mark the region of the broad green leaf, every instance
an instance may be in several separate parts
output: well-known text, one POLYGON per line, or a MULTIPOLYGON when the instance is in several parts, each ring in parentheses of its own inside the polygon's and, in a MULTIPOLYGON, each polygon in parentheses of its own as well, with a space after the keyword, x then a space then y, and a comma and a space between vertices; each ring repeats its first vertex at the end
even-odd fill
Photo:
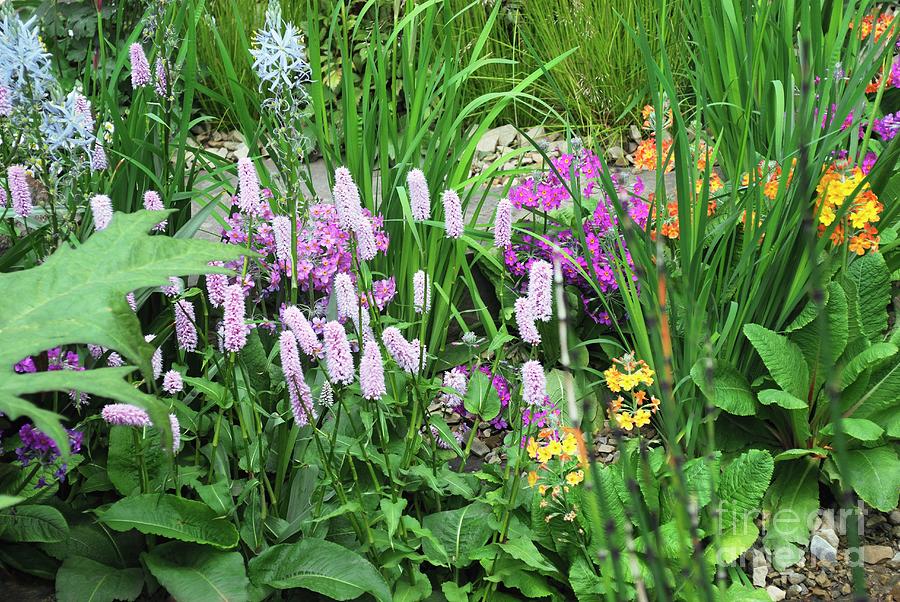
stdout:
POLYGON ((883 256, 879 253, 870 253, 857 258, 850 264, 844 279, 846 286, 846 291, 851 300, 851 305, 856 307, 861 333, 872 342, 878 340, 887 327, 887 308, 890 303, 891 290, 890 285, 890 275, 883 256))
POLYGON ((0 495, 0 510, 8 508, 14 506, 19 503, 23 501, 25 498, 17 496, 4 495, 0 495))
POLYGON ((757 402, 746 378, 732 366, 720 361, 714 362, 711 388, 707 381, 705 373, 705 359, 701 359, 693 367, 690 374, 694 382, 713 404, 729 413, 742 416, 748 416, 755 414, 757 402))
POLYGON ((68 536, 68 525, 61 513, 53 507, 44 505, 18 505, 0 510, 0 539, 15 542, 46 542, 50 543, 64 541, 68 536))
POLYGON ((231 396, 226 388, 222 385, 204 378, 184 376, 182 378, 184 382, 203 394, 207 400, 215 403, 224 410, 230 408, 233 402, 231 396))
POLYGON ((758 396, 760 403, 767 405, 776 405, 786 409, 793 410, 808 409, 807 403, 791 394, 786 391, 778 389, 766 389, 759 391, 758 396))
MULTIPOLYGON (((132 214, 116 214, 108 228, 94 234, 76 250, 64 245, 40 266, 26 270, 0 274, 0 366, 5 366, 0 372, 0 411, 14 419, 23 415, 31 417, 39 428, 55 440, 64 454, 68 454, 66 436, 56 415, 38 408, 22 397, 33 392, 75 390, 134 404, 146 409, 156 424, 168 424, 166 405, 151 396, 141 393, 122 379, 133 370, 129 368, 16 374, 11 367, 23 358, 56 346, 91 343, 117 351, 141 368, 145 375, 152 375, 150 363, 153 347, 145 341, 137 318, 126 302, 125 295, 138 289, 165 285, 169 276, 228 271, 207 266, 209 261, 234 259, 246 250, 201 240, 178 240, 160 236, 148 236, 148 231, 166 215, 161 212, 140 211, 132 214)), ((165 426, 164 446, 171 445, 171 432, 165 426)))
MULTIPOLYGON (((476 502, 455 510, 451 510, 435 513, 424 517, 423 526, 430 530, 447 554, 446 565, 463 568, 470 563, 469 553, 486 543, 491 534, 491 530, 487 528, 485 523, 491 512, 490 508, 484 504, 476 502)), ((435 547, 427 538, 423 543, 423 551, 430 558, 440 558, 440 549, 435 547)))
POLYGON ((222 480, 211 484, 199 484, 194 487, 202 501, 215 511, 218 515, 222 516, 229 515, 234 509, 234 501, 232 497, 230 485, 226 481, 222 480))
POLYGON ((56 576, 56 599, 60 602, 94 602, 133 601, 140 595, 144 585, 143 571, 139 568, 115 568, 81 556, 71 556, 65 559, 56 576))
MULTIPOLYGON (((819 305, 813 299, 809 299, 801 311, 793 321, 785 328, 785 332, 789 333, 800 329, 814 321, 819 316, 819 305)), ((828 300, 828 290, 827 288, 824 300, 826 304, 828 300)))
POLYGON ((479 370, 475 370, 469 380, 468 387, 464 401, 464 408, 471 413, 481 417, 482 421, 489 421, 495 418, 499 413, 501 408, 501 404, 498 393, 494 388, 491 382, 491 378, 483 373, 479 370))
POLYGON ((848 483, 865 502, 875 508, 884 512, 889 512, 897 507, 900 494, 900 460, 894 447, 890 446, 882 446, 869 449, 849 450, 846 454, 845 460, 849 474, 843 476, 848 483))
POLYGON ((233 524, 226 519, 220 517, 208 506, 200 502, 180 498, 170 494, 141 494, 124 498, 115 503, 100 516, 101 522, 118 531, 126 531, 134 529, 146 534, 158 535, 187 542, 193 542, 207 544, 224 549, 232 548, 238 544, 238 534, 233 524))
POLYGON ((898 351, 898 347, 890 343, 875 343, 870 346, 850 360, 844 368, 841 374, 840 383, 840 389, 844 390, 854 382, 867 369, 877 367, 882 361, 894 356, 898 351))
POLYGON ((834 370, 847 345, 849 338, 848 320, 849 313, 847 297, 843 289, 835 281, 828 285, 828 300, 825 307, 824 324, 828 334, 828 346, 823 348, 822 318, 815 320, 791 334, 790 338, 801 350, 810 374, 814 376, 814 386, 819 387, 834 370))
POLYGON ((526 569, 526 565, 520 561, 502 554, 495 562, 491 559, 482 561, 482 564, 490 563, 491 570, 489 575, 484 578, 488 581, 502 583, 506 587, 518 589, 526 598, 543 598, 549 596, 555 598, 559 595, 548 583, 544 576, 526 569))
POLYGON ((591 602, 601 599, 601 594, 605 593, 605 588, 602 578, 597 574, 597 570, 581 555, 577 555, 573 560, 569 570, 569 584, 573 591, 578 602, 591 602))
MULTIPOLYGON (((880 426, 869 420, 856 418, 843 418, 841 421, 841 428, 844 433, 851 437, 860 441, 877 441, 884 433, 884 429, 880 426)), ((830 423, 821 429, 820 434, 827 436, 833 436, 836 429, 834 423, 830 423)))
POLYGON ((900 358, 895 358, 886 366, 873 373, 869 381, 868 389, 862 397, 849 408, 847 415, 856 418, 865 418, 877 423, 885 425, 890 424, 900 410, 900 406, 897 402, 900 397, 900 358))
POLYGON ((816 464, 805 458, 789 462, 781 462, 776 465, 774 480, 766 495, 763 505, 765 512, 766 547, 775 551, 786 542, 808 544, 811 530, 819 507, 818 468, 816 464))
POLYGON ((795 459, 807 456, 828 457, 829 451, 820 447, 813 447, 811 448, 798 448, 786 450, 776 455, 773 459, 776 463, 795 459))
POLYGON ((715 539, 715 544, 707 548, 704 555, 708 562, 718 564, 727 565, 732 563, 751 547, 759 537, 759 530, 752 520, 747 522, 734 525, 715 539))
POLYGON ((743 329, 744 334, 752 344, 760 356, 769 372, 781 388, 795 397, 802 399, 806 397, 809 385, 809 376, 806 364, 800 348, 785 337, 756 324, 746 324, 743 329))
POLYGON ((421 571, 420 566, 414 565, 409 573, 402 578, 397 580, 394 585, 393 598, 394 602, 419 602, 427 599, 431 596, 433 589, 429 578, 421 571))
POLYGON ((158 580, 160 584, 175 600, 200 601, 241 602, 250 599, 248 591, 249 585, 242 555, 238 552, 226 552, 195 544, 189 544, 178 542, 169 542, 156 547, 152 551, 142 554, 142 558, 153 576, 158 580))
POLYGON ((719 481, 717 492, 722 508, 720 519, 720 529, 724 533, 735 527, 752 522, 760 512, 760 504, 770 482, 774 467, 772 456, 766 450, 750 450, 735 458, 724 470, 719 481))
POLYGON ((733 583, 717 600, 717 602, 771 602, 771 598, 768 593, 764 589, 738 583, 733 583))
POLYGON ((437 430, 441 440, 442 440, 461 458, 464 454, 464 453, 460 446, 458 441, 445 421, 442 417, 436 414, 432 414, 428 418, 429 425, 433 426, 437 430))
POLYGON ((516 537, 510 539, 506 542, 499 544, 500 548, 509 554, 511 557, 524 563, 529 567, 543 573, 547 573, 558 577, 559 572, 553 564, 542 554, 531 540, 524 537, 516 537))
POLYGON ((448 602, 469 602, 469 598, 468 594, 471 592, 472 584, 468 583, 463 586, 458 585, 451 581, 446 581, 441 584, 441 589, 448 602))
POLYGON ((399 525, 403 510, 407 504, 407 500, 399 497, 395 503, 384 497, 380 502, 380 507, 385 518, 389 539, 393 537, 399 525))
POLYGON ((171 456, 162 448, 160 431, 154 428, 140 429, 122 426, 112 426, 110 430, 107 463, 107 476, 121 495, 126 496, 139 491, 141 480, 141 458, 149 481, 154 490, 161 489, 172 463, 171 456), (139 439, 136 446, 133 438, 136 432, 139 439))
POLYGON ((249 577, 255 585, 264 585, 278 589, 302 588, 311 590, 337 600, 352 600, 368 592, 379 602, 389 602, 392 598, 385 580, 372 564, 357 553, 335 543, 324 540, 307 538, 292 544, 278 544, 267 549, 249 562, 249 577))

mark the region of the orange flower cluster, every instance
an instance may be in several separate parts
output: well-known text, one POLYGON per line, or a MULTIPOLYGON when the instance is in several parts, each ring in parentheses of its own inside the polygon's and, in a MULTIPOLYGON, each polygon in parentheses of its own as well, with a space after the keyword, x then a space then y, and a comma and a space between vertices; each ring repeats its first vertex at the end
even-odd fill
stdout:
MULTIPOLYGON (((782 167, 776 163, 767 164, 766 162, 760 162, 757 168, 757 182, 764 183, 763 194, 772 201, 777 195, 782 175, 782 167)), ((789 185, 793 178, 795 159, 788 173, 786 186, 789 185)), ((742 177, 742 185, 747 187, 750 183, 750 173, 745 173, 742 177)))
POLYGON ((618 427, 626 431, 632 431, 635 426, 639 428, 649 423, 652 415, 658 411, 660 400, 651 394, 648 400, 648 392, 642 387, 648 387, 652 385, 654 372, 649 367, 644 360, 635 359, 634 352, 628 352, 620 358, 613 359, 613 365, 604 372, 606 384, 610 391, 614 393, 620 393, 610 404, 608 414, 610 421, 614 420, 618 427), (622 393, 627 395, 628 399, 622 393))
POLYGON ((528 456, 538 462, 537 470, 528 471, 527 479, 529 487, 538 486, 538 491, 542 496, 549 489, 562 487, 566 490, 579 484, 584 480, 587 455, 581 433, 578 429, 564 428, 562 433, 555 429, 541 429, 536 439, 530 436, 525 449, 528 456))
MULTIPOLYGON (((634 161, 636 170, 653 170, 657 168, 657 164, 658 158, 657 154, 658 150, 655 138, 649 138, 640 142, 634 154, 634 161)), ((672 140, 664 140, 661 149, 664 157, 668 156, 669 151, 672 144, 672 140)), ((669 158, 664 170, 666 172, 670 172, 674 167, 674 155, 669 158)))
POLYGON ((877 229, 874 224, 879 221, 884 206, 865 180, 865 175, 859 167, 844 162, 830 165, 817 185, 816 210, 820 237, 833 224, 839 211, 846 210, 831 234, 832 244, 839 245, 844 243, 845 238, 849 236, 849 250, 861 256, 868 251, 876 252, 880 241, 877 229), (847 199, 857 192, 849 206, 845 207, 847 199))
MULTIPOLYGON (((643 125, 643 129, 650 131, 656 131, 657 127, 656 114, 655 107, 651 105, 645 105, 642 110, 643 125)), ((668 98, 663 100, 663 105, 666 118, 662 125, 663 130, 671 126, 673 119, 673 115, 672 110, 669 106, 668 98)))
MULTIPOLYGON (((886 33, 889 37, 893 37, 893 23, 896 15, 890 11, 886 11, 877 16, 872 14, 865 16, 861 22, 859 34, 860 39, 864 39, 870 36, 874 32, 874 39, 877 43, 886 33)), ((853 28, 854 24, 851 22, 849 27, 853 28)))

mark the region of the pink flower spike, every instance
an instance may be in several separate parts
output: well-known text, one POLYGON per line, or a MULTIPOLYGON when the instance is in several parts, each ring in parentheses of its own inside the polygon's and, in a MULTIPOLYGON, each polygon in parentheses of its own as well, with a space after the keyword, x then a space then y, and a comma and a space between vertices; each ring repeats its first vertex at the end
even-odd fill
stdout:
POLYGON ((413 280, 414 308, 416 313, 430 312, 431 307, 431 279, 427 277, 425 271, 419 270, 414 275, 413 280))
POLYGON ((526 362, 522 365, 521 372, 523 391, 523 400, 530 405, 543 405, 545 399, 547 395, 546 388, 546 377, 543 366, 537 360, 531 360, 526 362))
POLYGON ((137 310, 136 300, 135 296, 133 292, 126 294, 126 301, 131 309, 132 311, 136 312, 137 310))
POLYGON ((372 221, 361 212, 356 215, 352 224, 352 228, 357 241, 357 251, 360 259, 364 261, 368 261, 374 258, 377 253, 377 244, 372 221))
POLYGON ((142 47, 139 43, 133 43, 130 47, 129 52, 131 67, 131 79, 132 87, 135 89, 148 85, 151 80, 151 76, 149 63, 142 47))
MULTIPOLYGON (((143 206, 146 210, 153 211, 161 211, 165 209, 164 205, 158 193, 152 190, 149 190, 144 193, 143 200, 143 206)), ((163 220, 156 225, 153 229, 155 231, 165 231, 167 224, 167 220, 163 220)))
POLYGON ((354 378, 354 366, 349 343, 344 328, 339 322, 329 321, 324 326, 323 333, 326 361, 326 365, 330 380, 334 383, 351 384, 354 378))
MULTIPOLYGON (((160 347, 157 347, 152 356, 151 363, 153 372, 154 380, 157 380, 161 376, 163 367, 162 355, 162 351, 160 347)), ((152 342, 156 337, 156 336, 152 334, 145 335, 145 341, 148 343, 152 342)))
POLYGON ((400 368, 409 374, 416 375, 420 372, 420 368, 424 369, 425 363, 425 357, 424 352, 418 339, 407 341, 400 331, 396 327, 392 327, 385 328, 382 334, 382 340, 388 352, 400 368))
POLYGON ((467 392, 468 381, 468 377, 462 369, 458 367, 443 373, 442 387, 446 389, 451 389, 455 393, 443 392, 442 399, 445 409, 452 411, 463 402, 463 399, 467 392))
MULTIPOLYGON (((219 307, 223 304, 225 296, 225 290, 228 285, 228 277, 223 274, 217 274, 214 273, 206 275, 207 295, 208 300, 213 307, 219 307)), ((210 266, 219 267, 224 267, 224 263, 220 261, 214 261, 209 263, 210 266)))
POLYGON ((151 421, 148 414, 145 410, 134 405, 122 403, 106 404, 101 411, 101 416, 108 424, 116 426, 148 427, 152 425, 151 421))
POLYGON ((173 395, 184 390, 184 386, 182 376, 177 370, 168 370, 163 377, 162 389, 168 394, 173 395))
POLYGON ((348 273, 342 272, 335 276, 333 287, 333 293, 336 300, 337 310, 337 314, 340 319, 358 319, 359 309, 357 290, 348 273))
POLYGON ((310 416, 314 416, 311 392, 305 381, 297 347, 297 340, 292 332, 286 330, 280 334, 280 355, 282 368, 287 384, 292 413, 297 424, 302 426, 308 423, 310 416))
POLYGON ((90 203, 93 215, 95 230, 97 231, 104 230, 111 222, 113 215, 111 200, 108 196, 102 195, 96 195, 90 199, 90 203))
POLYGON ((91 153, 89 167, 92 172, 97 172, 105 170, 108 168, 108 160, 103 146, 99 144, 95 144, 91 153))
POLYGON ((275 242, 275 255, 277 259, 290 265, 292 260, 291 245, 292 240, 291 229, 291 221, 287 216, 277 215, 272 220, 272 226, 275 242))
POLYGON ((154 84, 157 95, 165 98, 167 85, 165 64, 161 57, 157 57, 155 64, 155 80, 154 84))
POLYGON ((5 209, 7 206, 8 201, 7 200, 7 195, 6 190, 4 187, 0 186, 0 208, 5 209))
POLYGON ((535 319, 533 307, 528 297, 519 297, 515 303, 515 317, 520 336, 524 341, 533 345, 537 345, 541 342, 541 338, 535 324, 535 319))
POLYGON ((505 248, 511 245, 512 223, 512 203, 507 199, 502 199, 498 204, 496 210, 494 228, 494 246, 500 248, 505 248))
POLYGON ((0 84, 0 117, 8 117, 12 112, 12 104, 10 96, 10 90, 6 87, 0 84))
POLYGON ((538 260, 533 262, 530 268, 528 286, 528 297, 531 303, 533 310, 536 319, 545 322, 550 320, 552 313, 552 291, 553 269, 551 264, 542 260, 538 260))
POLYGON ((407 186, 409 191, 410 205, 412 216, 415 221, 424 221, 430 219, 430 195, 427 182, 424 174, 421 170, 416 168, 409 171, 407 175, 407 186))
POLYGON ((237 170, 239 185, 239 206, 241 211, 246 214, 254 214, 258 211, 260 204, 260 189, 258 177, 255 167, 252 160, 246 157, 238 160, 237 165, 237 170))
POLYGON ((231 352, 240 351, 247 343, 247 328, 245 322, 245 302, 242 284, 231 284, 226 287, 223 304, 224 310, 223 322, 224 328, 224 349, 231 352))
POLYGON ((175 322, 175 326, 176 338, 180 349, 189 352, 195 352, 198 340, 197 336, 195 312, 193 304, 185 298, 174 302, 173 307, 175 322))
POLYGON ((385 380, 383 362, 379 346, 375 340, 368 340, 365 344, 363 355, 360 365, 360 385, 363 397, 370 400, 375 400, 380 398, 386 394, 385 380))
POLYGON ((282 315, 282 319, 284 323, 294 334, 300 347, 307 356, 312 357, 317 357, 320 346, 318 337, 307 319, 300 309, 294 306, 290 306, 285 308, 282 315))
POLYGON ((335 170, 335 184, 332 192, 339 225, 343 230, 348 231, 353 228, 354 223, 362 209, 360 196, 358 188, 353 180, 352 175, 346 167, 340 167, 335 170))
POLYGON ((170 427, 172 432, 173 440, 173 446, 172 450, 176 454, 180 446, 181 440, 181 433, 180 424, 176 415, 174 413, 169 415, 170 427))
POLYGON ((31 214, 32 208, 32 201, 31 190, 27 180, 25 167, 21 165, 12 165, 7 169, 8 183, 12 200, 12 206, 16 215, 20 217, 25 218, 31 214))
POLYGON ((445 218, 445 228, 447 237, 453 239, 458 239, 462 234, 464 229, 460 198, 454 190, 446 190, 443 194, 442 198, 445 218))

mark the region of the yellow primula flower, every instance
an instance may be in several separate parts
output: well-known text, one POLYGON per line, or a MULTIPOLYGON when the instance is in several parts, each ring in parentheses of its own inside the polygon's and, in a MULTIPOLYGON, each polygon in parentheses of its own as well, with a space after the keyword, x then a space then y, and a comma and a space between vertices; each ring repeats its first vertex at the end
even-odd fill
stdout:
POLYGON ((604 375, 607 386, 612 392, 619 392, 622 388, 621 381, 622 375, 615 366, 614 366, 604 371, 604 375))
POLYGON ((542 464, 548 462, 552 458, 552 454, 547 447, 541 447, 537 453, 537 460, 542 464))
POLYGON ((619 427, 627 431, 631 431, 634 426, 633 418, 629 412, 622 412, 616 415, 616 421, 619 427))
POLYGON ((565 454, 570 455, 574 455, 577 451, 577 441, 575 436, 570 433, 563 439, 562 444, 562 449, 565 454))
POLYGON ((574 486, 580 483, 584 480, 584 473, 581 469, 570 473, 566 475, 566 480, 570 485, 574 486))
POLYGON ((536 458, 539 449, 539 445, 537 441, 532 437, 530 437, 527 445, 526 450, 530 458, 536 458))
POLYGON ((527 478, 529 487, 534 487, 538 480, 538 474, 534 471, 530 471, 528 474, 527 478))
POLYGON ((823 205, 820 212, 819 217, 819 222, 826 227, 831 225, 836 217, 834 211, 832 207, 828 205, 823 205))
POLYGON ((547 445, 548 450, 552 456, 556 456, 562 454, 563 448, 560 442, 556 440, 551 440, 547 445))
POLYGON ((543 496, 546 492, 548 488, 546 485, 539 485, 538 487, 538 491, 539 495, 543 496))
POLYGON ((650 422, 651 413, 645 409, 641 409, 634 413, 633 419, 635 426, 640 427, 644 426, 650 422))

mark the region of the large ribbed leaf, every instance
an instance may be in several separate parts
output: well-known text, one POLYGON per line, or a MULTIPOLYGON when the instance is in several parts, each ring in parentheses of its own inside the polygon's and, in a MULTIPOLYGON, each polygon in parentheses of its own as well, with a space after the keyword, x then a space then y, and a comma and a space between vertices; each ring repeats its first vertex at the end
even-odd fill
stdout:
POLYGON ((175 600, 196 601, 244 602, 249 599, 249 584, 243 559, 240 553, 215 550, 205 546, 175 542, 169 542, 154 548, 151 552, 143 554, 142 557, 151 573, 175 600))
POLYGON ((307 538, 292 544, 279 544, 269 548, 249 562, 249 577, 256 586, 267 586, 279 589, 303 588, 311 590, 337 600, 351 600, 369 592, 378 602, 389 602, 392 598, 385 580, 372 564, 357 553, 335 543, 324 540, 307 538))
POLYGON ((811 374, 815 379, 815 386, 819 387, 830 374, 847 346, 849 338, 849 313, 847 296, 841 286, 834 282, 828 285, 828 298, 823 315, 796 331, 791 333, 790 338, 801 350, 811 374), (823 335, 823 319, 827 334, 827 346, 823 335))
POLYGON ((853 450, 848 451, 845 458, 848 474, 844 476, 849 484, 864 501, 871 506, 884 512, 888 512, 896 508, 900 494, 900 460, 895 449, 889 445, 874 448, 853 450))
POLYGON ((752 344, 763 361, 770 374, 782 389, 793 396, 802 400, 806 398, 807 394, 809 377, 807 366, 800 348, 785 337, 757 324, 746 324, 743 329, 744 334, 752 344))
POLYGON ((850 265, 844 279, 845 289, 852 309, 851 318, 857 319, 861 334, 874 343, 887 328, 887 308, 890 303, 890 273, 882 255, 877 252, 856 258, 850 265))
POLYGON ((724 362, 714 362, 711 377, 711 387, 705 372, 705 359, 701 359, 693 367, 690 374, 694 382, 708 399, 716 406, 732 414, 743 416, 753 415, 756 411, 757 401, 746 378, 732 366, 724 362))
POLYGON ((134 529, 146 534, 153 534, 183 541, 207 544, 224 549, 232 548, 238 544, 238 533, 233 524, 226 519, 219 516, 204 503, 180 498, 170 494, 142 494, 124 498, 114 504, 100 516, 100 521, 119 532, 134 529))
POLYGON ((883 361, 892 357, 898 352, 898 348, 895 344, 881 342, 873 344, 865 349, 850 360, 844 368, 841 374, 840 385, 841 390, 845 389, 855 382, 856 380, 865 370, 876 367, 883 361))
POLYGON ((814 517, 819 507, 818 467, 811 461, 806 458, 799 458, 792 461, 778 463, 775 472, 775 477, 764 501, 766 521, 766 546, 777 555, 780 547, 788 543, 808 544, 814 517))
POLYGON ((107 602, 135 600, 141 593, 144 584, 143 571, 139 568, 118 569, 81 556, 69 556, 58 571, 56 578, 56 599, 60 602, 107 602))
POLYGON ((47 543, 64 541, 68 536, 68 524, 60 512, 51 506, 37 505, 18 505, 0 510, 0 539, 15 542, 38 542, 47 543))
MULTIPOLYGON (((39 267, 0 275, 0 411, 14 419, 26 414, 67 453, 66 437, 58 415, 41 409, 21 396, 37 392, 76 390, 137 405, 148 410, 155 423, 168 425, 166 407, 152 397, 139 392, 121 379, 133 369, 47 372, 30 374, 14 374, 13 365, 25 357, 61 345, 92 343, 117 351, 141 368, 145 374, 151 374, 150 359, 154 349, 144 340, 137 317, 126 302, 125 295, 137 289, 165 285, 169 276, 224 271, 207 266, 209 261, 233 259, 241 253, 240 249, 207 241, 174 239, 146 234, 165 214, 161 212, 140 211, 133 214, 117 214, 106 229, 96 233, 77 249, 62 247, 39 267)), ((171 436, 166 427, 164 445, 169 445, 171 436)))
POLYGON ((490 536, 490 529, 486 528, 485 522, 490 513, 490 509, 487 505, 477 502, 458 509, 434 513, 423 518, 423 526, 431 531, 444 549, 438 548, 427 540, 423 542, 423 550, 431 562, 438 563, 444 551, 448 557, 442 561, 450 566, 465 567, 471 562, 469 555, 475 549, 485 544, 490 536))
POLYGON ((760 511, 760 503, 768 487, 773 473, 774 463, 771 455, 766 450, 749 450, 732 461, 722 473, 717 492, 722 509, 720 520, 720 528, 722 532, 733 529, 743 532, 743 525, 754 520, 760 511))

